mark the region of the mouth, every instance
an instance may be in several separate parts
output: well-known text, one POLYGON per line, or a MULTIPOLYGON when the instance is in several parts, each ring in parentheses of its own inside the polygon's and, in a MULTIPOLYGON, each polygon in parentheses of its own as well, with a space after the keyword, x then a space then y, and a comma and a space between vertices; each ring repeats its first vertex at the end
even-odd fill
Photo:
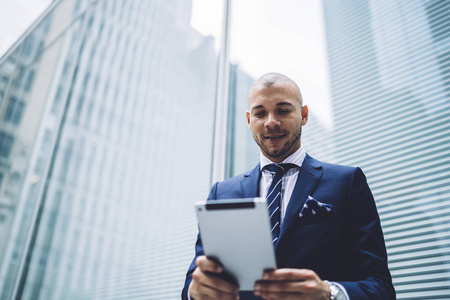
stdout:
POLYGON ((285 134, 276 134, 278 135, 273 135, 265 136, 265 139, 270 141, 273 142, 277 142, 281 140, 281 139, 285 137, 285 134))

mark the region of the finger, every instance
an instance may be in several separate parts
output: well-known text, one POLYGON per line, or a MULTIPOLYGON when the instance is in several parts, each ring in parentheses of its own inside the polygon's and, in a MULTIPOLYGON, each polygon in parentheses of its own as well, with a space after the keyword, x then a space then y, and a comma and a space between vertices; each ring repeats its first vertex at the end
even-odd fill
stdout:
MULTIPOLYGON (((239 295, 238 293, 232 294, 225 293, 221 291, 215 289, 211 287, 205 287, 201 289, 201 292, 202 298, 199 299, 201 299, 205 298, 210 299, 226 299, 235 300, 239 299, 239 295)), ((193 298, 196 299, 198 298, 193 298)))
POLYGON ((203 272, 207 272, 220 273, 223 271, 223 266, 219 263, 212 260, 205 256, 198 256, 195 262, 198 268, 199 267, 203 272))
POLYGON ((218 299, 233 300, 237 300, 238 298, 238 294, 229 294, 218 291, 213 289, 214 288, 203 286, 203 285, 193 281, 192 282, 190 286, 189 293, 191 299, 202 300, 213 300, 218 299))
POLYGON ((262 278, 263 280, 272 281, 302 281, 314 279, 318 279, 318 277, 314 271, 305 269, 289 269, 285 268, 287 269, 279 269, 272 271, 263 273, 262 278))
POLYGON ((239 293, 239 289, 237 286, 230 283, 214 275, 202 272, 202 270, 197 267, 192 275, 193 280, 200 285, 198 288, 207 290, 207 289, 231 295, 236 295, 239 293))

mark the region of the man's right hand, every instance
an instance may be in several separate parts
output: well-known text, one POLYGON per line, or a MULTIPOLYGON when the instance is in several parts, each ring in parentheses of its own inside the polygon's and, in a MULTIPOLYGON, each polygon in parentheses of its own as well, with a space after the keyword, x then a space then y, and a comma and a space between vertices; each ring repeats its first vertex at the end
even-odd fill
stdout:
POLYGON ((195 261, 197 266, 192 275, 192 280, 189 287, 189 297, 194 300, 217 299, 231 299, 235 300, 239 298, 239 287, 222 279, 217 276, 223 272, 223 266, 204 256, 199 256, 195 261))

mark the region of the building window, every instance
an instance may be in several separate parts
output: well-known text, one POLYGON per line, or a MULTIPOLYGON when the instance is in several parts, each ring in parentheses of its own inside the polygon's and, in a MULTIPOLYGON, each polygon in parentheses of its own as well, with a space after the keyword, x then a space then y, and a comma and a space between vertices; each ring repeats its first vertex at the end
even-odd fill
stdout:
POLYGON ((2 132, 0 132, 0 157, 3 157, 8 158, 14 141, 14 137, 6 133, 2 132))
POLYGON ((60 85, 59 85, 55 96, 54 101, 52 105, 51 111, 55 116, 58 111, 59 111, 59 107, 61 102, 63 91, 63 87, 60 85))
POLYGON ((5 85, 8 83, 9 79, 9 77, 5 75, 0 74, 0 82, 4 84, 5 85))
POLYGON ((35 45, 35 39, 31 33, 25 40, 23 46, 23 48, 22 53, 26 56, 31 56, 32 52, 35 45))
POLYGON ((20 123, 25 105, 22 101, 17 100, 14 96, 9 99, 8 107, 7 107, 4 119, 6 121, 14 124, 17 125, 20 123))
POLYGON ((20 66, 17 67, 17 69, 12 85, 13 83, 13 86, 20 89, 21 88, 21 84, 24 78, 25 72, 26 72, 26 68, 25 67, 20 65, 20 66))
POLYGON ((34 81, 35 74, 36 73, 32 70, 28 72, 27 79, 25 85, 24 89, 28 92, 31 90, 32 85, 34 81))

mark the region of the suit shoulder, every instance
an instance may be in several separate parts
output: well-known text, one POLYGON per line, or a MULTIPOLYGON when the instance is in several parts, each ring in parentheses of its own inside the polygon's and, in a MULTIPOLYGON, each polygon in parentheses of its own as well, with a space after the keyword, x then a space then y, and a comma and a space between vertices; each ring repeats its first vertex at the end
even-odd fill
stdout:
POLYGON ((244 173, 230 178, 223 181, 217 182, 212 186, 210 193, 207 199, 210 200, 228 199, 235 198, 241 198, 240 195, 241 194, 240 183, 244 177, 244 173))
POLYGON ((361 168, 353 166, 344 165, 326 162, 317 160, 313 158, 309 157, 308 161, 314 166, 321 166, 319 167, 323 169, 323 172, 329 172, 342 175, 346 175, 351 176, 356 173, 360 173, 363 174, 361 168))
POLYGON ((359 167, 350 166, 346 165, 337 164, 325 162, 321 162, 323 168, 329 170, 335 170, 341 172, 347 173, 352 173, 356 171, 359 167))
POLYGON ((240 183, 244 178, 249 176, 249 174, 253 171, 248 171, 232 177, 216 183, 222 187, 224 187, 230 185, 234 186, 235 185, 240 183))
POLYGON ((233 177, 220 182, 214 184, 208 197, 209 200, 216 199, 221 199, 244 198, 252 195, 256 196, 258 183, 257 181, 259 177, 259 163, 253 170, 237 175, 233 177), (244 186, 241 184, 246 183, 244 186))

